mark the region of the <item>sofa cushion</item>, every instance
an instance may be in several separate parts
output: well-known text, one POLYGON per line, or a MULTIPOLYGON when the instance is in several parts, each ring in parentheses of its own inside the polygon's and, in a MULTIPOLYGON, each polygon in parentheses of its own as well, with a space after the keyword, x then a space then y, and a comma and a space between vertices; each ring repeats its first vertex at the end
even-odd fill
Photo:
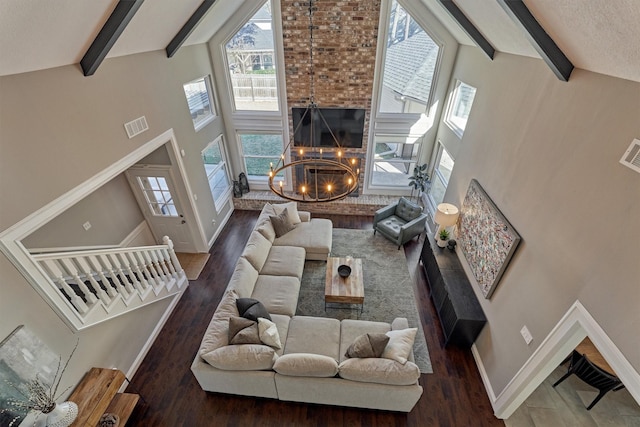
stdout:
POLYGON ((272 369, 274 361, 278 358, 274 349, 268 346, 259 344, 247 344, 243 345, 230 345, 219 348, 209 353, 201 354, 201 357, 208 363, 217 369, 226 370, 265 370, 272 369))
POLYGON ((415 338, 417 332, 417 328, 409 328, 401 330, 393 330, 386 333, 390 338, 390 339, 382 354, 382 358, 392 359, 403 364, 406 363, 412 350, 415 338))
POLYGON ((280 237, 286 234, 295 228, 295 225, 291 221, 288 215, 288 210, 286 209, 279 214, 274 216, 270 216, 270 219, 276 234, 276 238, 280 237))
POLYGON ((381 356, 390 338, 384 334, 373 334, 367 333, 357 337, 351 345, 350 345, 345 353, 345 356, 351 358, 377 358, 381 356))
POLYGON ((284 354, 303 353, 309 353, 322 355, 330 357, 338 361, 340 356, 339 354, 340 332, 340 321, 336 319, 305 316, 296 316, 291 319, 288 335, 285 346, 284 354))
POLYGON ((411 202, 405 198, 401 197, 395 209, 394 215, 399 218, 405 221, 405 222, 409 222, 417 218, 422 214, 423 208, 420 206, 411 202))
POLYGON ((344 379, 361 382, 396 385, 411 385, 416 384, 420 376, 420 371, 417 365, 411 362, 403 364, 390 359, 380 358, 353 358, 343 361, 339 366, 339 376, 344 379))
POLYGON ((301 279, 304 267, 305 257, 305 251, 303 248, 290 246, 272 246, 265 263, 260 271, 260 275, 287 276, 297 277, 300 281, 301 279))
POLYGON ((266 261, 272 246, 272 243, 260 233, 254 230, 250 236, 241 257, 246 258, 255 269, 260 272, 266 261))
POLYGON ((389 324, 385 322, 368 321, 348 319, 346 319, 341 322, 340 349, 340 362, 348 358, 345 355, 350 345, 355 341, 357 337, 366 333, 377 334, 385 334, 392 329, 389 324))
POLYGON ((231 278, 227 288, 235 290, 239 297, 250 297, 253 291, 258 276, 258 272, 245 257, 240 257, 231 278))
POLYGON ((276 349, 281 349, 282 347, 281 341, 280 341, 278 329, 276 324, 270 320, 260 317, 262 318, 258 318, 258 327, 259 339, 263 344, 267 345, 276 349))
POLYGON ((307 222, 303 222, 296 225, 295 229, 280 237, 276 238, 273 242, 273 246, 295 246, 304 248, 306 252, 306 259, 325 259, 331 250, 332 244, 332 234, 333 226, 331 221, 327 219, 318 218, 314 218, 307 222), (318 254, 324 255, 320 258, 318 254))
POLYGON ((258 300, 254 298, 240 298, 235 301, 240 315, 245 318, 257 322, 259 317, 265 318, 271 320, 269 312, 262 303, 258 300))
POLYGON ((234 317, 229 318, 229 325, 228 336, 229 344, 235 345, 244 344, 262 344, 259 334, 258 326, 257 322, 241 317, 232 316, 234 317))
POLYGON ((300 287, 300 283, 299 279, 289 276, 281 276, 259 275, 253 291, 252 297, 262 302, 269 313, 273 313, 293 316, 296 310, 300 287))
POLYGON ((378 230, 387 235, 394 237, 399 237, 401 229, 406 223, 406 221, 400 218, 395 215, 392 215, 379 221, 376 226, 377 230, 378 230))
POLYGON ((338 364, 334 358, 322 355, 306 353, 295 353, 291 354, 286 354, 278 358, 274 364, 273 369, 280 374, 289 376, 310 377, 334 377, 338 372, 338 364))
POLYGON ((273 204, 271 205, 277 216, 287 209, 289 219, 292 224, 297 224, 301 222, 301 218, 298 211, 297 202, 292 201, 287 203, 277 204, 273 204))
POLYGON ((237 295, 235 291, 231 290, 225 293, 222 298, 207 328, 200 346, 200 355, 208 353, 220 347, 228 345, 228 334, 229 318, 239 315, 236 304, 237 295))
POLYGON ((269 217, 276 214, 271 204, 266 203, 261 212, 257 220, 254 228, 259 232, 266 238, 271 242, 273 242, 275 238, 275 230, 274 230, 269 217))

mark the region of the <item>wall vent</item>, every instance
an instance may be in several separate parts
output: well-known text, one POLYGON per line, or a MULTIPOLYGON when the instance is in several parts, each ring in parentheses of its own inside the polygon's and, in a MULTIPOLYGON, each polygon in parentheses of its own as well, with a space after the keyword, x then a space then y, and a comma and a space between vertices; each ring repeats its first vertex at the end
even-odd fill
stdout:
POLYGON ((145 116, 141 117, 129 122, 124 124, 129 139, 130 139, 139 134, 149 129, 145 116))
POLYGON ((624 154, 620 161, 624 165, 640 173, 640 139, 634 139, 629 147, 624 154))

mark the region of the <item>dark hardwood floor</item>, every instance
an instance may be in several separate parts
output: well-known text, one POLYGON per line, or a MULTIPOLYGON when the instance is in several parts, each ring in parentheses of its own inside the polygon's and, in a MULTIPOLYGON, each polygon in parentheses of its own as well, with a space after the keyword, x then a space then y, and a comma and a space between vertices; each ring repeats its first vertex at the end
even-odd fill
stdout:
MULTIPOLYGON (((285 402, 275 400, 210 393, 202 390, 189 368, 199 347, 201 339, 225 288, 257 218, 259 212, 247 211, 236 211, 210 251, 211 256, 198 281, 193 280, 129 385, 128 391, 140 393, 143 398, 127 425, 132 426, 367 426, 439 426, 443 427, 492 426, 504 426, 503 422, 494 417, 490 403, 470 351, 456 348, 444 348, 442 334, 436 313, 429 298, 425 276, 418 261, 424 235, 417 241, 411 241, 404 246, 408 266, 414 280, 416 296, 434 373, 422 375, 420 380, 425 392, 410 414, 285 402)), ((335 228, 372 229, 372 217, 335 215, 313 215, 332 219, 335 228)))

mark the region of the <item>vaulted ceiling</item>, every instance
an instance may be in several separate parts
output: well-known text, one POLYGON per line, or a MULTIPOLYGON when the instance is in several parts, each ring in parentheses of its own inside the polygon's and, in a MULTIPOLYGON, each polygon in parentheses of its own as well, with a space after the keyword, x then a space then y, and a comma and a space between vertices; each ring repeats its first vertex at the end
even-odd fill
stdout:
MULTIPOLYGON (((72 64, 78 64, 117 4, 118 0, 1 0, 0 5, 0 76, 21 73, 72 64)), ((629 80, 640 81, 640 0, 523 0, 536 19, 576 68, 580 68, 629 80)), ((203 0, 146 0, 108 53, 107 58, 164 49, 201 4, 203 0)), ((533 57, 539 57, 525 33, 514 23, 497 0, 454 0, 457 6, 493 46, 496 51, 533 57)), ((208 41, 235 12, 241 2, 217 0, 183 45, 199 44, 208 41)), ((474 44, 438 0, 416 0, 427 7, 462 44, 474 44)))

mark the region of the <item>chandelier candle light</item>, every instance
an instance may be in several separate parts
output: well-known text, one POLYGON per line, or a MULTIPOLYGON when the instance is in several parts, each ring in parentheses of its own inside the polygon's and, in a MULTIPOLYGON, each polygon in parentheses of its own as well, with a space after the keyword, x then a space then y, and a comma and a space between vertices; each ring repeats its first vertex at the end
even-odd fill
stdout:
POLYGON ((276 165, 270 164, 268 184, 271 191, 277 195, 287 200, 310 203, 335 201, 346 197, 357 189, 360 171, 358 159, 354 158, 348 159, 344 154, 342 145, 330 128, 326 120, 315 102, 314 89, 313 44, 313 6, 314 0, 310 0, 309 4, 310 54, 310 101, 302 117, 276 165), (317 118, 321 120, 332 138, 335 151, 335 158, 327 158, 327 154, 313 141, 314 135, 314 123, 317 118), (293 145, 295 134, 305 121, 311 125, 310 140, 295 152, 295 158, 287 163, 285 155, 293 145), (286 192, 284 178, 276 180, 278 174, 289 170, 291 177, 296 176, 296 188, 291 192, 286 192), (341 182, 319 178, 319 171, 325 171, 342 172, 341 182))

